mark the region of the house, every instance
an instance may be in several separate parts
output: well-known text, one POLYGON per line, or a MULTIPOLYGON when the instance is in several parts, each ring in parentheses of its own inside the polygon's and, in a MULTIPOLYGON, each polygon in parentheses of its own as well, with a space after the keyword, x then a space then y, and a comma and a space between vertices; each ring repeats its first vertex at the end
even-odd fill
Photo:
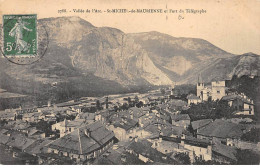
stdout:
POLYGON ((79 113, 83 112, 82 111, 82 106, 76 105, 77 106, 72 106, 71 109, 76 112, 79 113))
POLYGON ((94 121, 95 119, 95 113, 79 113, 76 117, 75 119, 79 119, 92 120, 94 121))
POLYGON ((42 117, 42 113, 40 112, 36 112, 38 113, 27 113, 23 114, 22 120, 24 121, 33 122, 38 122, 42 117))
POLYGON ((29 138, 37 139, 41 139, 45 138, 45 133, 43 131, 39 130, 38 130, 35 128, 30 128, 27 130, 27 134, 29 138))
POLYGON ((24 149, 24 152, 29 154, 35 156, 45 151, 42 150, 44 150, 44 146, 52 142, 52 140, 46 139, 39 139, 37 140, 33 143, 24 149))
POLYGON ((212 100, 214 101, 219 100, 224 96, 226 95, 226 87, 225 80, 213 80, 211 83, 211 85, 205 85, 202 79, 200 74, 198 78, 197 89, 197 98, 198 96, 201 100, 202 101, 207 101, 212 100))
POLYGON ((62 156, 69 158, 72 160, 74 160, 79 163, 82 163, 90 159, 97 158, 103 153, 109 149, 113 144, 115 139, 114 133, 111 131, 107 130, 101 122, 96 122, 80 128, 76 129, 72 132, 54 141, 47 145, 46 144, 47 152, 47 153, 54 154, 55 154, 61 157, 62 156))
POLYGON ((91 164, 96 165, 144 165, 146 164, 142 161, 138 159, 138 157, 133 154, 129 154, 131 153, 125 151, 125 150, 121 152, 113 150, 110 150, 108 154, 105 154, 95 160, 94 163, 91 164))
POLYGON ((240 124, 236 124, 229 121, 220 119, 216 119, 216 120, 201 128, 197 130, 197 138, 200 139, 204 139, 211 140, 215 143, 218 142, 223 144, 226 145, 232 146, 233 142, 234 142, 241 138, 241 137, 246 130, 246 128, 244 125, 240 124))
POLYGON ((201 103, 202 101, 200 98, 193 94, 189 94, 187 97, 188 103, 188 105, 201 103))
POLYGON ((163 140, 163 138, 159 138, 157 139, 155 140, 157 141, 152 141, 153 143, 152 147, 159 151, 160 152, 164 154, 176 153, 178 151, 184 147, 182 146, 177 142, 167 140, 163 140))
POLYGON ((223 97, 222 100, 227 101, 230 107, 234 108, 235 110, 236 115, 254 115, 254 105, 253 100, 249 98, 243 94, 239 94, 233 93, 234 94, 230 94, 223 97))
POLYGON ((138 123, 137 121, 129 118, 123 117, 116 117, 118 118, 113 118, 111 125, 107 128, 110 128, 108 129, 114 132, 115 136, 118 140, 123 141, 129 140, 130 137, 135 137, 136 132, 136 128, 138 123))
POLYGON ((36 140, 26 137, 26 135, 17 131, 13 131, 9 134, 10 136, 10 137, 7 143, 5 144, 8 146, 17 150, 22 151, 35 142, 36 140))
POLYGON ((198 157, 203 160, 208 161, 208 160, 212 160, 212 142, 208 140, 204 139, 198 139, 191 136, 187 136, 183 134, 182 138, 181 139, 181 144, 179 145, 183 146, 182 152, 187 153, 189 156, 192 163, 194 162, 196 157, 198 157))
POLYGON ((146 114, 147 113, 149 113, 150 109, 148 108, 142 108, 132 107, 128 109, 128 113, 130 114, 131 118, 131 119, 135 119, 133 118, 137 119, 146 114))
POLYGON ((128 152, 131 154, 133 154, 139 158, 139 159, 147 164, 174 164, 177 162, 166 155, 158 151, 151 146, 154 145, 150 142, 146 140, 140 140, 137 138, 131 142, 127 148, 127 152, 128 152))
POLYGON ((5 120, 9 121, 17 119, 16 118, 16 113, 14 112, 12 112, 0 111, 0 120, 5 120))
POLYGON ((0 144, 5 145, 9 140, 10 136, 6 135, 5 133, 6 133, 9 131, 5 129, 1 129, 0 134, 0 144))
POLYGON ((110 117, 111 117, 115 114, 117 113, 115 111, 111 111, 107 109, 104 110, 102 110, 95 113, 95 121, 101 121, 103 123, 107 123, 105 122, 109 121, 110 117))
POLYGON ((171 114, 171 117, 172 125, 184 127, 182 128, 188 128, 188 127, 190 124, 190 118, 188 114, 171 114))
POLYGON ((78 128, 79 128, 88 124, 88 122, 84 119, 79 119, 71 121, 65 119, 64 121, 54 124, 50 127, 52 127, 52 131, 54 131, 59 130, 60 134, 60 137, 62 137, 67 134, 72 132, 78 128))
POLYGON ((12 128, 13 130, 17 130, 21 132, 27 133, 28 129, 32 126, 27 122, 21 121, 17 122, 16 121, 12 128))
POLYGON ((214 121, 211 119, 201 119, 203 120, 199 120, 191 122, 191 125, 194 132, 195 137, 198 131, 198 129, 200 129, 205 126, 211 123, 212 122, 214 121))
POLYGON ((214 145, 213 143, 212 150, 212 154, 213 160, 214 160, 221 163, 228 164, 234 164, 237 160, 236 155, 237 151, 235 147, 232 147, 224 145, 220 143, 215 143, 214 145))
POLYGON ((176 138, 181 136, 184 130, 184 128, 175 126, 172 125, 159 117, 155 116, 151 116, 151 118, 145 118, 144 121, 141 126, 137 131, 136 129, 136 136, 137 136, 141 139, 153 138, 156 137, 156 138, 160 136, 163 137, 172 138, 176 138), (145 120, 146 119, 148 120, 145 120))

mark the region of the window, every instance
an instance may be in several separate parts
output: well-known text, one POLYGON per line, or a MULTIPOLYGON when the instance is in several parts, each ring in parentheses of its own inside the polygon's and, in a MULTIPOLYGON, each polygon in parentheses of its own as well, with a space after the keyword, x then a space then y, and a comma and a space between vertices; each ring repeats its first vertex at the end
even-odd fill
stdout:
POLYGON ((71 132, 71 128, 69 128, 69 132, 71 132))
POLYGON ((220 94, 220 91, 218 89, 217 93, 220 94))

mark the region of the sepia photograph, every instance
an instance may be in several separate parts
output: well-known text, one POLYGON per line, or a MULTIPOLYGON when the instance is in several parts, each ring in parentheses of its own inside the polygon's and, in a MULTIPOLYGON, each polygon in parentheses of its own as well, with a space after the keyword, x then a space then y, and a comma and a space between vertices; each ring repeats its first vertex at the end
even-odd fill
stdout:
POLYGON ((260 18, 260 0, 138 0, 29 0, 0 0, 0 150, 0 165, 82 165, 194 165, 260 165, 260 18))

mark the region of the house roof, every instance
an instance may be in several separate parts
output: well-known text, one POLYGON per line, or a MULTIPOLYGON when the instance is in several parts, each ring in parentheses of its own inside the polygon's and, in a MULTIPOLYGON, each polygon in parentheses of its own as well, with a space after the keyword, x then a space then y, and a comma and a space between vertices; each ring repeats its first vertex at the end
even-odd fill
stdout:
POLYGON ((76 127, 77 128, 83 126, 85 123, 85 119, 76 119, 71 121, 69 120, 64 119, 66 120, 60 122, 60 125, 63 127, 76 127))
POLYGON ((6 129, 0 129, 0 134, 4 134, 9 131, 6 129))
POLYGON ((251 100, 249 100, 246 98, 245 98, 241 95, 235 94, 232 94, 228 95, 224 96, 223 95, 222 100, 231 101, 237 99, 238 99, 244 102, 244 103, 251 104, 253 104, 249 101, 251 100))
POLYGON ((64 136, 56 140, 47 146, 51 148, 59 149, 59 150, 76 153, 79 154, 83 154, 91 152, 98 149, 99 148, 114 137, 114 133, 113 132, 106 129, 101 123, 102 122, 96 122, 83 127, 82 127, 76 130, 71 133, 64 136), (84 133, 89 132, 89 135, 88 135, 84 133))
POLYGON ((25 130, 29 128, 30 127, 32 126, 28 123, 26 122, 16 122, 13 128, 14 129, 21 130, 25 130))
POLYGON ((31 144, 31 145, 24 149, 25 152, 31 154, 37 154, 41 153, 41 150, 43 147, 51 142, 52 142, 52 140, 46 139, 41 139, 39 140, 38 140, 31 144))
POLYGON ((80 119, 84 119, 93 120, 95 119, 95 113, 79 113, 78 116, 80 119))
POLYGON ((35 142, 35 140, 33 139, 28 138, 23 134, 19 133, 15 131, 11 133, 10 138, 6 145, 10 146, 15 147, 22 150, 26 148, 31 145, 31 144, 35 142))
POLYGON ((220 143, 215 143, 212 148, 212 151, 218 153, 218 155, 222 155, 226 157, 235 161, 237 160, 235 154, 236 156, 236 149, 233 147, 227 146, 220 143))
POLYGON ((209 140, 205 139, 200 139, 190 136, 185 136, 185 140, 184 138, 185 143, 191 144, 196 146, 200 146, 207 147, 207 146, 212 144, 211 143, 209 140))
POLYGON ((116 118, 113 122, 112 120, 112 124, 116 127, 119 127, 125 129, 126 131, 136 126, 138 122, 138 121, 128 118, 124 117, 119 117, 121 118, 116 118))
POLYGON ((6 135, 1 133, 0 136, 0 144, 6 144, 9 140, 10 137, 6 135))
POLYGON ((226 120, 217 119, 213 122, 212 122, 204 127, 200 129, 199 129, 197 134, 210 137, 228 138, 239 138, 243 135, 243 131, 245 128, 244 126, 240 124, 236 124, 226 120))
POLYGON ((135 118, 139 118, 144 115, 146 114, 147 110, 149 111, 149 109, 145 109, 146 110, 145 112, 142 108, 132 107, 128 110, 129 115, 130 114, 133 114, 134 119, 135 118))
POLYGON ((210 123, 214 121, 211 119, 201 119, 203 120, 199 120, 191 122, 192 128, 195 130, 205 126, 210 123))
POLYGON ((173 106, 173 107, 177 106, 182 107, 183 106, 187 106, 187 102, 186 102, 182 100, 174 99, 169 102, 167 103, 171 106, 169 107, 173 106))
POLYGON ((28 130, 29 132, 28 131, 28 136, 32 136, 37 133, 43 133, 43 131, 39 130, 36 129, 36 128, 32 128, 28 130))
POLYGON ((162 158, 167 156, 151 147, 152 145, 152 143, 146 140, 138 140, 137 142, 133 141, 130 144, 127 148, 130 150, 133 150, 135 153, 140 154, 148 158, 154 162, 159 163, 176 163, 170 158, 164 159, 162 158))
POLYGON ((171 119, 176 121, 185 120, 190 120, 190 118, 188 114, 171 114, 171 119))
POLYGON ((187 99, 189 99, 192 100, 190 99, 195 100, 200 100, 200 98, 193 94, 191 94, 187 96, 187 99))
POLYGON ((64 102, 62 103, 56 104, 57 107, 61 107, 72 106, 80 104, 80 102, 64 102))
POLYGON ((16 114, 13 112, 9 112, 1 111, 0 114, 0 118, 10 118, 13 117, 11 118, 15 117, 16 114))
POLYGON ((35 113, 25 113, 24 115, 23 113, 23 118, 29 118, 34 117, 35 113))

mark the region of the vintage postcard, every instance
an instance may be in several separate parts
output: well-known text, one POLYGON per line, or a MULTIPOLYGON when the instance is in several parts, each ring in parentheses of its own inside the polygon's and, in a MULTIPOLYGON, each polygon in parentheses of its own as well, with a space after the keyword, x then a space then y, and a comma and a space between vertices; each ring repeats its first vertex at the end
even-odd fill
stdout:
POLYGON ((0 0, 0 137, 0 165, 175 165, 260 165, 260 80, 259 76, 260 66, 260 0, 254 0, 122 0, 29 0, 0 0))

